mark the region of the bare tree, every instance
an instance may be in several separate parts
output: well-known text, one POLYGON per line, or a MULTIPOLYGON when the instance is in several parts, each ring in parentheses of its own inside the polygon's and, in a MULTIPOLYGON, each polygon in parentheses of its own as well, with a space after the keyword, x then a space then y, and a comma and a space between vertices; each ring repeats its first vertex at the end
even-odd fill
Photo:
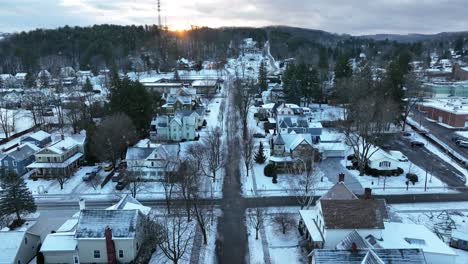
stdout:
POLYGON ((243 132, 242 137, 245 141, 247 139, 248 129, 248 119, 250 108, 254 105, 255 91, 255 85, 253 80, 248 80, 244 82, 240 79, 236 79, 234 82, 234 103, 237 110, 239 114, 242 124, 242 130, 243 132))
POLYGON ((249 176, 249 171, 252 167, 253 162, 254 146, 255 143, 253 135, 253 131, 248 131, 245 138, 243 142, 243 145, 242 152, 244 160, 244 164, 246 169, 247 176, 249 176))
POLYGON ((94 136, 91 140, 91 149, 96 157, 100 157, 101 161, 105 161, 110 160, 114 166, 119 158, 122 158, 128 146, 134 143, 137 139, 135 126, 133 124, 130 118, 126 115, 122 113, 118 113, 104 118, 104 119, 98 128, 94 136))
POLYGON ((100 177, 98 175, 94 175, 94 176, 89 178, 87 182, 86 180, 86 185, 93 188, 95 191, 100 185, 101 180, 100 177))
POLYGON ((156 251, 157 245, 161 238, 163 228, 160 225, 154 215, 150 214, 148 216, 144 216, 140 224, 141 229, 143 230, 142 233, 143 234, 141 248, 135 261, 136 264, 142 264, 149 263, 150 260, 154 251, 156 251))
POLYGON ((300 205, 302 210, 304 207, 308 208, 312 203, 314 198, 315 192, 314 184, 315 182, 315 177, 317 170, 317 162, 319 159, 319 151, 310 146, 308 146, 301 150, 298 150, 293 157, 297 161, 289 168, 289 172, 295 175, 296 180, 291 182, 290 186, 300 205))
POLYGON ((284 234, 291 228, 296 225, 296 223, 294 219, 290 214, 285 212, 283 212, 276 214, 273 218, 273 222, 278 225, 281 229, 283 234, 284 234))
MULTIPOLYGON (((11 135, 15 130, 15 126, 18 112, 14 109, 6 109, 0 108, 0 126, 5 134, 5 138, 9 138, 11 135)), ((1 107, 4 104, 0 104, 1 107)))
POLYGON ((203 155, 202 157, 204 165, 203 167, 205 175, 212 178, 214 183, 216 181, 217 171, 224 166, 224 157, 223 152, 221 148, 222 146, 222 142, 221 138, 222 134, 221 130, 218 127, 208 132, 207 136, 204 138, 203 143, 205 145, 199 145, 203 150, 203 155))
POLYGON ((421 82, 418 78, 415 73, 411 73, 406 76, 405 90, 405 94, 406 98, 404 100, 402 118, 403 120, 402 131, 405 131, 408 117, 410 113, 414 108, 418 102, 422 101, 423 91, 421 82))
POLYGON ((263 226, 264 221, 264 217, 263 210, 257 207, 258 208, 249 208, 247 212, 248 222, 249 220, 249 225, 251 226, 255 229, 256 233, 256 235, 255 239, 258 240, 259 236, 259 232, 261 227, 263 226))
POLYGON ((185 218, 181 212, 177 210, 174 210, 174 214, 170 216, 166 217, 160 222, 160 226, 162 227, 160 239, 158 240, 157 244, 164 256, 175 264, 178 264, 180 260, 184 259, 184 256, 193 238, 193 230, 192 226, 185 221, 185 218))

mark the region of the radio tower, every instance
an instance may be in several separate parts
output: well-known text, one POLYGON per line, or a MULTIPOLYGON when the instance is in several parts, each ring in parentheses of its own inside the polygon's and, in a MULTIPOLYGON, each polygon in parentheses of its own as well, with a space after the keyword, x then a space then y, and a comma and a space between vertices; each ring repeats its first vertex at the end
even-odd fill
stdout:
POLYGON ((161 30, 162 27, 161 16, 161 0, 157 0, 157 4, 158 18, 158 26, 161 30))

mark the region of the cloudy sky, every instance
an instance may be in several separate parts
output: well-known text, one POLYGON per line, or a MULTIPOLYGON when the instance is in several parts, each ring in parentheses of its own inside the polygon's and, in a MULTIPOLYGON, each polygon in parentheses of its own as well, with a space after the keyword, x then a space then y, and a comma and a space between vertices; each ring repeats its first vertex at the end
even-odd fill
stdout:
MULTIPOLYGON (((397 33, 401 34, 412 33, 435 33, 445 31, 468 31, 468 7, 467 0, 307 0, 161 0, 163 13, 162 17, 172 29, 182 29, 194 25, 215 27, 226 26, 247 26, 286 25, 325 30, 330 32, 354 34, 397 33)), ((65 25, 76 26, 86 26, 96 24, 152 24, 157 21, 156 0, 0 0, 0 32, 11 32, 41 28, 54 28, 65 25)))

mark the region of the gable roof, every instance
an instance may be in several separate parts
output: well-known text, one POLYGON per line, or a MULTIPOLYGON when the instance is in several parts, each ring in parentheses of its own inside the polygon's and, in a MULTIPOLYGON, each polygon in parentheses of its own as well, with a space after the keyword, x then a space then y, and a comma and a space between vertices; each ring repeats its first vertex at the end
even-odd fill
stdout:
POLYGON ((139 210, 135 209, 131 210, 82 210, 79 218, 75 238, 104 238, 106 227, 111 227, 113 237, 120 238, 131 238, 135 237, 139 216, 139 210))
POLYGON ((137 200, 127 193, 118 203, 107 208, 106 210, 125 210, 138 209, 142 214, 147 215, 148 215, 151 210, 151 208, 146 206, 144 206, 137 200))
POLYGON ((353 242, 356 245, 357 249, 365 249, 370 248, 370 247, 364 238, 362 238, 356 230, 353 230, 340 241, 335 247, 337 249, 344 250, 348 250, 352 249, 353 242))
POLYGON ((25 236, 27 232, 25 231, 0 231, 0 253, 1 251, 0 258, 0 263, 13 263, 23 242, 25 236))
POLYGON ((387 215, 385 205, 385 200, 381 199, 375 200, 366 200, 358 199, 356 200, 321 200, 319 201, 323 214, 325 225, 327 229, 384 229, 384 219, 387 215))
POLYGON ((130 147, 127 149, 126 156, 126 160, 138 160, 147 159, 155 149, 156 148, 150 148, 134 147, 130 147))
POLYGON ((285 151, 289 152, 289 151, 293 150, 302 143, 305 142, 309 145, 313 147, 313 143, 312 138, 310 134, 283 134, 282 137, 285 147, 285 151))
POLYGON ((48 133, 44 131, 40 130, 24 138, 28 138, 28 137, 38 141, 42 141, 52 136, 48 133))
POLYGON ((19 146, 8 152, 6 155, 12 157, 16 162, 22 161, 30 157, 40 150, 39 148, 31 144, 26 143, 24 144, 19 146))
POLYGON ((313 259, 315 264, 379 264, 383 263, 400 264, 425 264, 426 262, 423 251, 419 249, 368 249, 358 250, 354 252, 350 250, 317 249, 313 250, 313 259))
POLYGON ((77 145, 77 142, 71 138, 67 137, 66 139, 60 140, 56 142, 52 145, 46 148, 47 149, 58 154, 62 154, 69 150, 77 145))
POLYGON ((343 182, 338 182, 332 187, 327 191, 327 193, 320 197, 320 200, 355 200, 359 198, 351 191, 348 188, 343 182))

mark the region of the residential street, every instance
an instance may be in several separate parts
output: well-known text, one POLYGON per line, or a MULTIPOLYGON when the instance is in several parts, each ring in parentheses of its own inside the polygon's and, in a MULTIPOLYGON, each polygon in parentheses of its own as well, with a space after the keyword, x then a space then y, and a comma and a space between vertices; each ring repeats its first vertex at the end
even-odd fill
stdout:
POLYGON ((451 187, 465 187, 465 182, 460 172, 451 165, 443 160, 433 153, 429 151, 423 147, 410 147, 410 140, 402 138, 398 133, 397 135, 389 139, 386 143, 391 150, 397 150, 401 152, 412 162, 416 165, 423 169, 428 170, 428 176, 434 174, 451 187))

